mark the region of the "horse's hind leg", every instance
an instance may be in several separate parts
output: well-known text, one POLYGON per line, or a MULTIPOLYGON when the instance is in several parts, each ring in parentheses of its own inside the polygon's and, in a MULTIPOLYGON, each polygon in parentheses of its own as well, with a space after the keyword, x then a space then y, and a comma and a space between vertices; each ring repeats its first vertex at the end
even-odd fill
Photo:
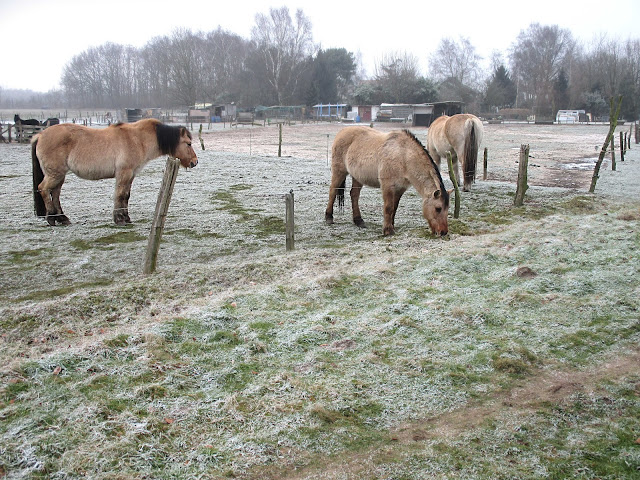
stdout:
POLYGON ((341 200, 343 202, 345 184, 347 173, 345 172, 338 172, 334 171, 330 187, 329 194, 329 201, 325 213, 325 222, 328 226, 334 223, 333 216, 333 210, 336 196, 340 196, 339 204, 341 200))
POLYGON ((63 225, 70 225, 70 220, 63 212, 60 201, 60 196, 62 185, 62 183, 51 191, 51 198, 56 212, 55 221, 63 225))
POLYGON ((358 181, 352 177, 352 186, 350 191, 350 195, 352 204, 353 220, 356 226, 362 228, 366 228, 366 225, 362 218, 359 206, 359 199, 363 185, 363 184, 358 181))
POLYGON ((46 219, 50 226, 54 226, 57 222, 66 225, 70 223, 69 219, 63 214, 59 198, 61 189, 65 178, 64 176, 56 178, 46 175, 39 185, 38 190, 43 199, 46 210, 46 219))
POLYGON ((114 223, 118 225, 124 225, 132 223, 128 213, 128 202, 129 202, 131 186, 134 178, 133 172, 129 170, 125 171, 120 171, 116 177, 116 184, 113 217, 114 223))

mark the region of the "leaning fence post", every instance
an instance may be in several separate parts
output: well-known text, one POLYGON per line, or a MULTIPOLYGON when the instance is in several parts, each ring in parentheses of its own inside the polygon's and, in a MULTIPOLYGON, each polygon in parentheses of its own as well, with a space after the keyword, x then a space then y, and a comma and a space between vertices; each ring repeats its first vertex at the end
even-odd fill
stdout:
MULTIPOLYGON (((594 193, 600 169, 606 153, 606 150, 610 142, 613 143, 614 134, 617 124, 617 119, 620 111, 622 100, 622 96, 619 96, 617 110, 614 104, 614 99, 612 96, 610 102, 610 127, 606 138, 597 161, 595 165, 591 183, 589 190, 589 193, 594 193)), ((612 150, 614 149, 612 143, 612 150)))
POLYGON ((454 187, 455 197, 454 218, 458 218, 460 210, 460 196, 459 187, 455 175, 453 168, 451 152, 447 151, 447 157, 449 176, 451 180, 454 187))
POLYGON ((157 200, 156 207, 148 242, 143 272, 147 274, 153 273, 156 269, 157 257, 166 217, 180 164, 179 160, 172 157, 168 157, 162 183, 157 200))
POLYGON ((522 206, 524 202, 524 198, 526 191, 528 188, 527 179, 528 175, 527 171, 528 167, 529 151, 530 150, 529 145, 522 144, 520 148, 519 167, 517 186, 514 202, 514 206, 522 206))
POLYGON ((285 217, 286 239, 286 251, 290 251, 294 249, 295 245, 294 232, 294 197, 293 190, 289 190, 291 191, 285 195, 285 201, 286 213, 285 217))

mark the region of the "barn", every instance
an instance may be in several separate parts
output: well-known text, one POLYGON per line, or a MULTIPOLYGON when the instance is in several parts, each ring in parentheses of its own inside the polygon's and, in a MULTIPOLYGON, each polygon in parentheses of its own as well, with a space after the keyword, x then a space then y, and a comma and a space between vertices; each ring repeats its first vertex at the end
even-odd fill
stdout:
POLYGON ((412 126, 424 126, 428 127, 435 119, 443 115, 451 116, 457 114, 463 113, 464 107, 464 103, 459 101, 445 101, 439 102, 413 105, 413 109, 412 126))

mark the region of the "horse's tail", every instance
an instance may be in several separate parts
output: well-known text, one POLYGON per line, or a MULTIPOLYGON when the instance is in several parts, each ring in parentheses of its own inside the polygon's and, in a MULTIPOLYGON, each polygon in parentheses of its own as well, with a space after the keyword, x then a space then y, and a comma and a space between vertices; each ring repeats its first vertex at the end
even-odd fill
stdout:
POLYGON ((341 212, 344 207, 345 197, 346 179, 346 177, 338 188, 337 187, 336 195, 338 202, 338 207, 341 212))
POLYGON ((465 135, 464 156, 464 162, 463 166, 464 170, 464 184, 470 184, 475 181, 478 150, 478 132, 476 132, 476 126, 473 120, 469 119, 465 124, 465 130, 468 130, 468 134, 465 135))
POLYGON ((44 174, 40 165, 39 159, 37 158, 36 149, 39 135, 36 135, 32 140, 31 146, 32 160, 33 193, 34 203, 34 210, 36 215, 42 217, 46 215, 46 209, 43 198, 39 192, 39 186, 44 178, 44 174))

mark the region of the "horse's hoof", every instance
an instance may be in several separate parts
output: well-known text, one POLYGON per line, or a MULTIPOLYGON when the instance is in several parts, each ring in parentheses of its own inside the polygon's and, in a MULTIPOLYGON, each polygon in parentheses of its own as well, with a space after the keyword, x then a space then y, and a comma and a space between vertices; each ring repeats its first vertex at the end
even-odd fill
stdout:
POLYGON ((55 226, 55 218, 47 215, 46 220, 50 227, 51 226, 55 226))
POLYGON ((385 228, 383 232, 384 236, 390 236, 395 234, 395 230, 392 228, 385 228))
POLYGON ((326 225, 330 225, 334 224, 334 221, 333 216, 327 215, 325 217, 325 223, 326 225))
POLYGON ((366 225, 362 218, 363 217, 358 216, 353 219, 355 225, 360 228, 366 228, 366 225))

